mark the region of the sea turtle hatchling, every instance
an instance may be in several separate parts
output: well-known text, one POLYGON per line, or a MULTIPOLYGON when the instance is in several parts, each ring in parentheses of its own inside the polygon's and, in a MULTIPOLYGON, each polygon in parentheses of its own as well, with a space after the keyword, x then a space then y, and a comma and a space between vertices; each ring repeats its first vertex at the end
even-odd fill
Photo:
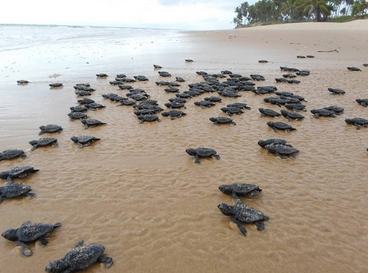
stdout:
POLYGON ((17 80, 17 83, 20 85, 25 85, 29 83, 29 81, 25 80, 17 80))
POLYGON ((8 183, 12 183, 12 179, 17 178, 22 178, 26 177, 30 174, 39 171, 38 169, 34 169, 34 167, 30 166, 16 166, 18 167, 14 167, 6 171, 0 173, 0 179, 6 179, 8 183))
POLYGON ((87 108, 93 110, 91 111, 95 111, 97 109, 101 109, 107 107, 101 104, 97 103, 94 102, 94 103, 85 104, 84 106, 87 108))
POLYGON ((266 149, 271 153, 276 154, 274 155, 281 157, 279 158, 285 159, 285 156, 289 156, 293 158, 295 158, 295 156, 294 155, 300 151, 296 149, 291 145, 281 144, 272 143, 265 146, 266 149))
POLYGON ((138 116, 138 118, 140 121, 140 123, 148 122, 152 122, 156 121, 159 122, 161 121, 158 116, 157 116, 153 114, 149 114, 145 115, 142 115, 138 116))
POLYGON ((264 230, 264 221, 268 221, 269 217, 265 216, 262 212, 257 210, 242 203, 239 199, 234 206, 224 203, 218 204, 218 209, 225 215, 231 217, 231 222, 235 223, 243 235, 246 236, 247 232, 246 228, 243 225, 243 223, 254 223, 257 227, 258 231, 264 230))
POLYGON ((184 115, 186 115, 186 113, 179 110, 169 110, 171 111, 163 112, 162 115, 166 117, 170 116, 171 120, 175 120, 174 119, 182 117, 184 115))
POLYGON ((194 102, 194 105, 199 106, 203 109, 205 108, 209 108, 216 105, 214 104, 216 103, 214 103, 210 101, 203 100, 201 101, 194 102))
POLYGON ((360 68, 356 67, 348 67, 346 68, 350 71, 362 71, 360 68))
POLYGON ((286 145, 287 143, 287 141, 282 139, 268 139, 266 140, 260 140, 258 141, 258 145, 262 147, 263 149, 266 145, 273 144, 281 144, 286 145))
POLYGON ((236 108, 251 110, 251 106, 250 108, 246 103, 236 102, 234 103, 228 104, 227 107, 238 107, 236 108))
POLYGON ((93 136, 87 135, 83 135, 79 136, 73 136, 71 139, 73 142, 77 144, 79 148, 83 148, 83 146, 89 146, 93 143, 92 142, 100 140, 100 138, 97 138, 93 136))
POLYGON ((225 113, 226 113, 230 116, 233 116, 231 115, 235 114, 239 115, 245 112, 241 111, 243 110, 237 107, 222 107, 221 110, 222 111, 225 113))
POLYGON ((258 109, 261 114, 262 118, 264 116, 274 117, 282 115, 281 114, 271 109, 261 108, 258 109))
POLYGON ((56 88, 63 87, 63 83, 53 83, 49 84, 50 88, 56 88))
POLYGON ((231 195, 234 200, 238 200, 240 196, 245 196, 247 195, 252 197, 255 196, 259 195, 262 190, 260 187, 254 184, 240 183, 234 183, 232 184, 226 185, 226 184, 219 186, 219 190, 224 193, 228 195, 231 195))
POLYGON ((56 133, 60 134, 63 129, 61 126, 53 124, 47 124, 49 125, 41 126, 39 128, 40 130, 39 135, 46 133, 56 133))
POLYGON ((70 107, 71 112, 85 112, 89 109, 88 108, 84 106, 81 106, 77 105, 79 106, 70 107))
POLYGON ((304 119, 304 116, 300 114, 294 112, 290 112, 285 110, 282 110, 280 111, 283 116, 284 117, 290 121, 294 120, 293 119, 297 120, 301 120, 304 119))
POLYGON ((23 196, 27 196, 31 198, 35 197, 35 193, 30 193, 32 190, 31 186, 25 184, 17 183, 13 183, 8 181, 7 185, 0 187, 0 203, 4 200, 18 197, 23 196))
POLYGON ((194 157, 195 161, 196 164, 200 164, 200 158, 208 158, 215 157, 218 161, 220 158, 220 157, 214 149, 209 148, 205 148, 201 147, 203 148, 190 148, 186 149, 186 151, 189 155, 194 157))
POLYGON ((81 121, 84 125, 85 129, 86 129, 90 127, 95 127, 97 126, 107 124, 96 119, 81 119, 81 121))
POLYGON ((361 105, 365 107, 368 107, 368 99, 366 98, 362 99, 356 99, 355 101, 361 105))
POLYGON ((69 116, 71 121, 75 121, 77 119, 84 119, 89 117, 85 114, 81 112, 71 112, 67 115, 69 116))
POLYGON ((363 127, 368 127, 368 121, 367 119, 355 117, 356 118, 349 118, 345 119, 345 122, 348 124, 356 126, 356 127, 358 130, 361 129, 361 125, 363 127))
POLYGON ((49 273, 69 273, 81 271, 90 267, 95 263, 99 262, 104 264, 106 268, 110 268, 113 264, 113 260, 111 257, 103 256, 105 249, 105 247, 99 244, 91 244, 83 246, 84 241, 82 240, 77 243, 75 247, 66 254, 62 259, 56 260, 51 262, 46 266, 45 271, 49 273))
POLYGON ((17 158, 25 158, 26 156, 25 152, 23 150, 15 149, 7 149, 9 150, 5 150, 0 153, 0 161, 5 160, 9 160, 17 158))
POLYGON ((322 108, 320 109, 312 109, 311 112, 316 118, 323 117, 330 117, 335 118, 336 116, 335 117, 335 112, 327 109, 322 108))
POLYGON ((14 229, 8 229, 2 233, 2 237, 6 239, 11 241, 15 241, 17 246, 21 246, 23 255, 28 257, 32 255, 32 251, 28 248, 27 243, 35 242, 36 241, 40 241, 42 245, 46 246, 48 243, 48 239, 44 238, 56 228, 61 226, 61 222, 58 222, 53 225, 49 224, 37 223, 32 223, 28 221, 24 223, 19 227, 14 229))
POLYGON ((51 138, 45 137, 47 138, 41 138, 37 140, 35 140, 29 141, 29 144, 33 146, 31 150, 34 150, 39 147, 51 146, 56 147, 58 146, 58 143, 56 138, 51 138))
POLYGON ((278 129, 279 130, 283 130, 287 132, 291 132, 291 130, 296 130, 296 128, 294 128, 290 125, 282 122, 273 122, 269 121, 268 123, 267 121, 267 125, 272 128, 276 133, 278 129))
POLYGON ((213 122, 216 125, 227 124, 231 124, 236 125, 236 124, 231 118, 225 117, 221 117, 222 116, 218 117, 212 117, 208 119, 213 122))
POLYGON ((342 95, 346 93, 344 90, 337 88, 328 88, 328 91, 331 92, 331 93, 336 95, 337 94, 342 95))

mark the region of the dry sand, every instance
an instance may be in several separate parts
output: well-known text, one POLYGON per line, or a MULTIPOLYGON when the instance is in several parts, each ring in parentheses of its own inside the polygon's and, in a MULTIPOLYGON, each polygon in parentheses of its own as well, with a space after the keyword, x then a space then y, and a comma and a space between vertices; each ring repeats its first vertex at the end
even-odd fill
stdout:
POLYGON ((172 39, 145 41, 140 44, 127 45, 118 51, 98 43, 95 57, 82 62, 56 54, 67 47, 82 50, 82 45, 55 44, 53 54, 42 56, 42 48, 35 47, 27 55, 30 65, 17 63, 2 67, 0 121, 1 149, 16 148, 27 150, 28 158, 0 162, 0 172, 18 165, 31 165, 41 170, 21 181, 32 186, 37 197, 3 201, 0 207, 0 232, 26 221, 53 223, 60 221, 64 225, 49 236, 49 245, 29 244, 34 253, 30 258, 23 257, 14 243, 0 239, 0 273, 43 272, 47 263, 61 257, 81 239, 88 243, 100 243, 106 247, 106 254, 114 258, 114 266, 108 270, 98 264, 86 272, 270 272, 367 272, 368 244, 368 180, 367 127, 360 130, 345 124, 345 118, 368 117, 367 109, 357 104, 354 99, 368 97, 368 71, 362 64, 368 62, 368 21, 364 20, 341 24, 323 23, 308 23, 268 26, 222 31, 186 32, 172 39), (144 73, 150 81, 133 83, 134 87, 145 89, 163 108, 169 98, 174 97, 155 85, 154 81, 163 80, 152 67, 154 63, 162 65, 164 71, 186 79, 180 91, 188 90, 187 84, 202 81, 195 71, 214 73, 227 69, 243 75, 262 74, 267 80, 256 85, 276 85, 279 91, 290 91, 308 99, 304 120, 288 122, 284 117, 275 118, 261 117, 258 108, 284 109, 264 102, 263 97, 245 91, 239 99, 224 98, 222 103, 208 109, 202 109, 192 104, 211 94, 206 94, 187 100, 186 116, 176 120, 161 117, 162 123, 139 124, 131 107, 118 107, 100 96, 107 92, 126 94, 109 84, 116 74, 125 73, 128 77, 144 73), (236 226, 217 210, 217 203, 232 203, 231 198, 218 191, 218 186, 235 182, 254 183, 264 189, 258 197, 243 200, 271 218, 260 233, 254 225, 247 224, 248 236, 243 238, 236 226), (96 90, 91 98, 107 106, 104 110, 86 112, 89 116, 107 122, 106 126, 85 130, 79 121, 68 121, 69 107, 77 104, 72 86, 80 82, 89 82, 96 90), (63 133, 57 136, 59 148, 40 148, 32 152, 28 141, 38 138, 39 126, 54 122, 64 127, 63 133), (284 138, 300 151, 296 159, 282 160, 257 146, 259 139, 284 138), (252 109, 234 118, 236 126, 214 126, 208 117, 225 115, 219 108, 236 101, 246 102, 252 109), (311 70, 311 76, 301 77, 299 85, 277 84, 274 79, 282 76, 279 66, 287 66, 311 70), (203 160, 199 166, 185 152, 185 148, 201 146, 215 148, 222 159, 203 160), (333 118, 314 118, 309 110, 336 104, 345 109, 344 114, 333 118), (102 139, 90 147, 80 149, 69 140, 72 135, 90 134, 102 139), (265 124, 269 120, 291 123, 297 130, 291 133, 275 132, 265 124), (346 89, 346 95, 336 96, 329 93, 327 87, 346 89), (58 81, 65 83, 62 89, 49 89, 48 83, 58 81), (30 84, 23 86, 15 85, 20 78, 30 80, 30 84), (109 73, 109 79, 96 79, 95 73, 109 73), (359 66, 363 72, 349 72, 347 66, 359 66), (296 59, 297 55, 315 55, 314 59, 296 59), (269 60, 268 64, 258 64, 259 59, 269 60), (194 63, 184 63, 185 58, 192 58, 194 63), (340 53, 321 53, 334 49, 340 53))

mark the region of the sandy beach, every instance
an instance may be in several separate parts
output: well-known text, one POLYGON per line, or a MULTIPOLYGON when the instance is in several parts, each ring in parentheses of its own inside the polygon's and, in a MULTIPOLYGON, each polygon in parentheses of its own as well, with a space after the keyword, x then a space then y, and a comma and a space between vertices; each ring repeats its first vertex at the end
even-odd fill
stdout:
MULTIPOLYGON (((345 119, 357 117, 368 119, 368 109, 354 100, 368 97, 368 69, 362 65, 368 62, 368 20, 358 20, 347 23, 299 23, 215 31, 196 31, 134 30, 120 34, 119 29, 97 31, 95 36, 76 36, 52 40, 60 29, 51 29, 49 42, 27 42, 27 36, 18 47, 0 47, 0 145, 0 152, 7 149, 23 149, 28 158, 0 161, 0 172, 22 165, 32 165, 40 171, 25 178, 14 180, 31 186, 37 197, 4 200, 0 206, 0 233, 28 221, 53 224, 61 221, 62 226, 49 235, 49 244, 31 243, 32 257, 24 257, 15 243, 0 238, 0 273, 43 272, 49 262, 62 258, 79 240, 105 245, 105 254, 113 258, 114 264, 109 270, 99 263, 84 272, 135 273, 146 272, 207 273, 243 272, 307 273, 368 272, 368 128, 357 129, 345 123, 345 119), (157 81, 175 81, 177 76, 185 79, 179 88, 181 92, 189 90, 189 84, 205 81, 197 72, 218 73, 227 70, 249 77, 252 73, 264 76, 266 81, 254 81, 257 86, 275 86, 280 91, 287 91, 305 97, 306 112, 298 112, 305 117, 300 121, 289 121, 283 117, 261 117, 258 107, 279 111, 286 108, 266 103, 263 99, 274 94, 258 95, 248 91, 239 92, 240 98, 221 97, 223 101, 210 108, 203 109, 193 103, 218 93, 207 93, 188 99, 182 111, 188 114, 176 120, 158 114, 162 122, 140 124, 132 106, 121 106, 103 98, 101 94, 114 93, 124 96, 128 92, 108 83, 122 72, 130 78, 144 74, 149 80, 130 84, 135 88, 142 88, 166 111, 165 103, 176 95, 164 92, 165 87, 156 85, 157 81), (261 195, 243 198, 244 203, 262 212, 270 218, 263 231, 258 231, 254 224, 245 224, 248 234, 244 237, 234 223, 216 208, 219 203, 234 204, 231 197, 219 191, 218 186, 237 182, 257 184, 262 190, 261 195), (78 83, 88 83, 96 90, 88 97, 107 107, 86 113, 89 117, 108 123, 100 127, 85 129, 79 120, 72 122, 67 115, 70 107, 78 105, 74 87, 78 83), (299 150, 295 158, 281 159, 261 148, 257 141, 272 138, 282 138, 299 150), (29 141, 39 138, 39 125, 58 124, 64 128, 60 134, 46 134, 42 136, 58 138, 59 147, 39 148, 32 152, 29 141), (216 126, 209 121, 209 117, 228 116, 219 109, 233 102, 247 103, 252 109, 231 117, 237 124, 216 126), (274 78, 282 78, 281 65, 310 71, 310 76, 298 76, 299 84, 277 83, 274 78), (199 147, 208 147, 216 150, 221 159, 203 159, 199 165, 184 150, 199 147), (309 110, 330 106, 344 107, 344 113, 333 118, 325 117, 315 118, 309 110), (101 139, 89 147, 79 148, 69 138, 87 133, 101 139), (274 131, 266 125, 268 121, 282 121, 297 129, 291 132, 274 131), (338 88, 346 91, 345 95, 332 95, 327 88, 338 88), (63 88, 50 88, 49 83, 62 82, 63 88), (168 71, 172 76, 168 78, 161 77, 157 71, 168 71), (29 80, 28 85, 16 85, 19 79, 29 80), (96 73, 107 73, 108 78, 97 78, 96 73), (363 71, 355 72, 347 70, 351 65, 363 71), (162 65, 162 70, 153 69, 153 64, 162 65), (314 58, 296 58, 312 54, 314 58)), ((30 32, 18 27, 19 35, 30 32)), ((0 28, 0 38, 6 37, 6 32, 0 28)), ((0 180, 1 186, 6 185, 6 180, 0 180)))

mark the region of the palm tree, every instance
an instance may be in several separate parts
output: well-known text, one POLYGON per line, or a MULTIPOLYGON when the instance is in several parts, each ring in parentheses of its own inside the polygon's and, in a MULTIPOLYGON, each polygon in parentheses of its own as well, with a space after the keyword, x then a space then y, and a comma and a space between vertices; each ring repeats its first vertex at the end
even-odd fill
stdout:
POLYGON ((327 0, 303 0, 302 4, 304 8, 304 12, 307 12, 309 17, 313 16, 314 19, 318 22, 319 22, 323 21, 323 17, 325 20, 330 13, 330 12, 333 8, 327 4, 327 0))

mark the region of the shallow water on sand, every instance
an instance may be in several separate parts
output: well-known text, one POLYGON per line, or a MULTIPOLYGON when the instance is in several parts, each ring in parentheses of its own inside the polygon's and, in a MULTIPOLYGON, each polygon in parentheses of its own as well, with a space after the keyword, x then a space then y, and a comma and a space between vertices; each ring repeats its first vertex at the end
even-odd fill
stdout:
POLYGON ((274 62, 268 54, 246 43, 243 47, 220 33, 215 44, 193 35, 163 33, 133 52, 118 53, 111 43, 104 44, 98 54, 87 54, 86 60, 80 61, 70 54, 72 48, 88 49, 85 43, 56 43, 51 55, 43 55, 46 45, 12 52, 29 60, 29 64, 11 64, 1 67, 0 150, 15 148, 26 150, 27 158, 0 162, 0 172, 18 165, 32 165, 40 171, 20 181, 31 185, 37 198, 6 200, 0 205, 0 231, 15 227, 26 221, 52 223, 60 221, 63 225, 50 235, 48 247, 30 243, 34 256, 24 259, 15 244, 0 238, 0 272, 42 272, 50 261, 61 258, 82 238, 87 243, 98 243, 105 246, 107 255, 113 257, 115 263, 108 271, 98 264, 85 272, 243 272, 247 270, 255 272, 367 272, 367 213, 368 141, 367 128, 358 129, 345 123, 345 118, 368 117, 367 109, 357 104, 354 99, 367 97, 367 69, 360 65, 368 60, 359 54, 347 61, 343 55, 307 53, 316 54, 314 59, 296 59, 297 51, 281 50, 274 62), (188 90, 187 84, 204 80, 194 72, 202 70, 216 74, 225 69, 247 76, 261 73, 267 80, 256 85, 276 85, 279 91, 288 91, 305 97, 308 111, 303 113, 305 120, 288 122, 284 117, 273 118, 261 117, 258 108, 285 109, 263 102, 263 96, 244 91, 239 99, 223 98, 223 102, 209 109, 202 109, 192 103, 214 94, 206 94, 187 100, 184 117, 173 121, 160 115, 161 122, 140 124, 131 107, 104 100, 101 95, 110 92, 123 95, 127 92, 109 84, 116 74, 125 73, 129 77, 140 74, 146 75, 150 81, 132 83, 134 87, 143 89, 165 109, 164 103, 175 95, 165 93, 163 87, 156 86, 155 81, 173 80, 179 75, 186 80, 179 90, 188 90), (244 199, 245 203, 261 211, 271 219, 265 223, 265 230, 258 232, 255 225, 247 224, 248 236, 243 238, 236 226, 216 208, 220 202, 232 203, 231 198, 218 190, 219 185, 236 182, 253 183, 264 189, 258 197, 244 199), (85 130, 80 121, 70 121, 68 117, 69 107, 77 105, 73 85, 87 81, 95 90, 91 98, 105 105, 105 109, 87 112, 88 116, 103 121, 108 125, 85 130), (283 138, 299 150, 296 159, 281 159, 260 148, 257 141, 270 138, 283 138), (61 134, 44 136, 56 137, 60 147, 39 148, 32 152, 28 141, 39 138, 39 126, 50 123, 61 125, 64 129, 61 134), (237 125, 214 126, 208 119, 213 116, 226 116, 219 108, 236 101, 245 102, 253 109, 233 118, 237 125), (285 74, 278 69, 285 65, 311 70, 311 76, 301 77, 298 85, 276 84, 274 79, 285 74), (184 150, 190 147, 209 147, 217 150, 221 160, 206 159, 197 164, 184 150), (334 118, 314 118, 310 110, 331 105, 343 107, 345 113, 334 118), (89 134, 102 139, 91 146, 80 149, 69 138, 80 134, 89 134), (298 129, 290 133, 275 132, 265 124, 270 120, 287 122, 298 129), (160 77, 152 66, 155 62, 173 75, 169 79, 160 77), (327 87, 346 89, 346 95, 336 96, 329 93, 327 87), (49 89, 50 82, 63 82, 63 88, 49 89), (346 66, 359 66, 364 72, 349 72, 346 66), (101 72, 109 74, 108 79, 99 79, 94 75, 101 72), (22 78, 29 80, 30 84, 22 86, 15 83, 22 78), (68 47, 66 60, 56 53, 68 47), (255 61, 267 56, 271 63, 259 64, 255 61), (194 63, 185 63, 184 58, 194 58, 194 63), (31 67, 40 68, 32 72, 31 67))

